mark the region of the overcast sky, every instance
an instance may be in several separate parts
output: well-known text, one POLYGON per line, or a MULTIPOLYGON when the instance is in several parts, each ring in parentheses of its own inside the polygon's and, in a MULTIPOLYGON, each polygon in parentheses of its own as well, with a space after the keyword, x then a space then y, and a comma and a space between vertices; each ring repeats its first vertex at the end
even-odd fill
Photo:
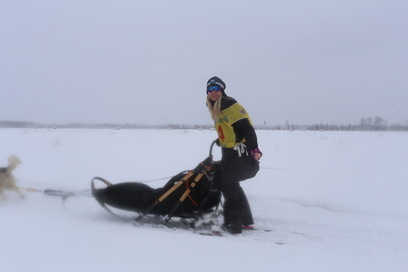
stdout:
POLYGON ((217 75, 227 83, 226 93, 239 101, 248 111, 255 124, 283 124, 287 121, 297 124, 332 123, 340 124, 359 123, 360 118, 379 116, 391 123, 408 123, 408 0, 402 0, 183 0, 35 0, 0 0, 0 89, 1 95, 0 120, 30 121, 52 123, 91 123, 184 124, 212 124, 205 103, 205 85, 208 78, 217 75))

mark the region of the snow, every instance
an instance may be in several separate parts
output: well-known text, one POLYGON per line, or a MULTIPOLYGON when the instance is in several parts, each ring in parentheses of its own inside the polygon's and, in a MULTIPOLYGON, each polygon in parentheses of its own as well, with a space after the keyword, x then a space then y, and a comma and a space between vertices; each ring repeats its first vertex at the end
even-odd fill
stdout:
MULTIPOLYGON (((260 147, 264 154, 259 174, 255 178, 241 183, 250 201, 258 229, 272 229, 272 232, 246 231, 240 236, 213 237, 197 235, 187 230, 148 226, 134 226, 117 220, 105 212, 92 197, 73 197, 64 202, 58 197, 26 191, 24 200, 13 192, 7 192, 5 200, 0 198, 0 262, 2 271, 181 271, 360 271, 408 271, 408 174, 406 164, 406 153, 408 149, 408 134, 392 132, 258 131, 260 147)), ((27 188, 78 191, 89 189, 93 176, 100 176, 114 183, 126 181, 146 181, 151 187, 159 187, 169 180, 149 181, 171 176, 194 167, 208 156, 209 147, 216 132, 203 130, 129 130, 43 129, 0 129, 0 165, 6 165, 8 155, 17 154, 23 162, 14 172, 20 187, 27 188)), ((214 151, 215 159, 219 159, 220 153, 217 146, 214 151)))

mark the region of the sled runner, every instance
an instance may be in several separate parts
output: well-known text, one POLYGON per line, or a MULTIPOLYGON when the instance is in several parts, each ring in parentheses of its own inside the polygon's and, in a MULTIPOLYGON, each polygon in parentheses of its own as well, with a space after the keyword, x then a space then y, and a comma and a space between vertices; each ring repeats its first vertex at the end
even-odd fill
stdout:
POLYGON ((212 149, 215 141, 211 144, 209 156, 192 170, 181 172, 173 177, 161 188, 154 189, 147 185, 139 182, 129 182, 113 184, 103 178, 97 177, 93 178, 91 182, 93 196, 103 208, 111 214, 122 219, 112 208, 128 211, 136 212, 138 214, 133 220, 140 221, 147 215, 157 215, 163 218, 162 223, 167 224, 172 217, 186 218, 193 219, 191 227, 195 227, 195 223, 205 214, 213 212, 220 203, 221 193, 217 183, 217 178, 219 171, 219 163, 212 160, 212 149), (97 188, 96 185, 99 181, 105 188, 97 188))

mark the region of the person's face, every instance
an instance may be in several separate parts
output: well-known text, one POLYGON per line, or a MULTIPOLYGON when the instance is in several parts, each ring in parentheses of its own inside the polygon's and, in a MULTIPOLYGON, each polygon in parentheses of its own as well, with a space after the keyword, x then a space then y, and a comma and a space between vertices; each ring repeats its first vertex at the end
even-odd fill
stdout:
POLYGON ((222 95, 221 91, 219 90, 220 91, 216 91, 208 92, 208 95, 212 101, 215 101, 219 99, 222 95))
POLYGON ((222 94, 220 86, 217 85, 207 86, 207 91, 208 95, 212 101, 215 101, 219 99, 222 95, 222 94))

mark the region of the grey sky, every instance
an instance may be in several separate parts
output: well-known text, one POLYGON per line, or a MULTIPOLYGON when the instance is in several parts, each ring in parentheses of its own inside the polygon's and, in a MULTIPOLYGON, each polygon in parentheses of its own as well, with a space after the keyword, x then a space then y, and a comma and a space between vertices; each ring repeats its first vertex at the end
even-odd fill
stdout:
POLYGON ((0 120, 11 120, 59 123, 74 122, 108 122, 150 124, 182 123, 191 124, 211 124, 205 104, 205 83, 213 74, 221 77, 227 84, 226 93, 237 99, 249 112, 255 124, 284 124, 286 120, 295 124, 330 123, 344 124, 358 123, 360 118, 379 116, 392 123, 408 121, 408 15, 408 0, 264 0, 239 1, 235 0, 151 0, 147 1, 69 0, 2 0, 0 4, 0 89, 1 95, 0 120))

